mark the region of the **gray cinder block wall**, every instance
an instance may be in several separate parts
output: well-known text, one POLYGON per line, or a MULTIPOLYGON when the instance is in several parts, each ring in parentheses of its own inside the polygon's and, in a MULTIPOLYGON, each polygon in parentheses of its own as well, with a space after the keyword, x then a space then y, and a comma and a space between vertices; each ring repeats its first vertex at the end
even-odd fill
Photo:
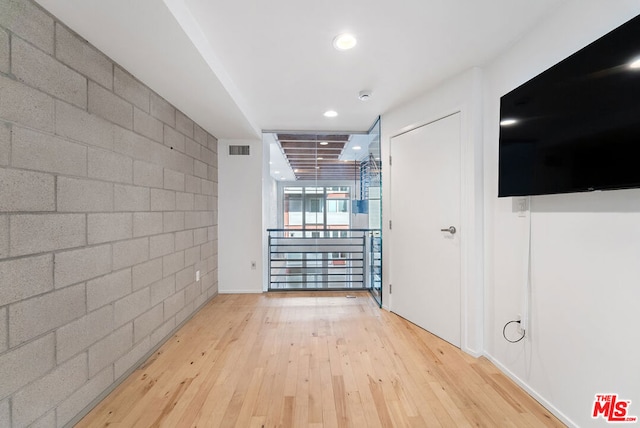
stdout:
POLYGON ((64 427, 217 293, 217 139, 30 0, 0 0, 0 427, 64 427))

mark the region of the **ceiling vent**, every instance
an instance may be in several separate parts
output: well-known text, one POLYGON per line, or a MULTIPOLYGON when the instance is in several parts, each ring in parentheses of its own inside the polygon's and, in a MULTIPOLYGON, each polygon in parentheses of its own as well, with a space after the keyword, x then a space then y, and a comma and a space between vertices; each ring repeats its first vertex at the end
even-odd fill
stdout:
POLYGON ((229 155, 238 155, 249 156, 250 154, 250 146, 248 145, 230 145, 229 148, 229 155))

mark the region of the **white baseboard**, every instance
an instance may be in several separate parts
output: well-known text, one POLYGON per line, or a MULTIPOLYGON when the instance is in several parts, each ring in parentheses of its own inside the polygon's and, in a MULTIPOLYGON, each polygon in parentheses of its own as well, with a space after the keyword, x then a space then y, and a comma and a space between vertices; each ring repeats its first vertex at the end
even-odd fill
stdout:
POLYGON ((467 347, 461 347, 461 350, 469 355, 470 355, 475 358, 478 358, 485 355, 482 351, 477 351, 467 347))
POLYGON ((567 426, 572 427, 579 428, 577 424, 570 419, 547 400, 534 390, 525 382, 508 369, 491 355, 485 352, 484 356, 496 366, 501 371, 523 389, 532 397, 567 426))

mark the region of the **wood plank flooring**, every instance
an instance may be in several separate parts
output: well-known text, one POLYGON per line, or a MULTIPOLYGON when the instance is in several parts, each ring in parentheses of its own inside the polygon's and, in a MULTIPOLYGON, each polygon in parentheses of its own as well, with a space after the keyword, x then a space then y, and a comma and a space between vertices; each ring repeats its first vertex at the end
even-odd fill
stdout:
POLYGON ((564 426, 557 419, 483 358, 476 359, 392 313, 379 309, 366 292, 349 293, 357 298, 347 298, 344 292, 298 292, 255 295, 220 295, 215 298, 79 423, 78 427, 322 427, 546 427, 564 426))

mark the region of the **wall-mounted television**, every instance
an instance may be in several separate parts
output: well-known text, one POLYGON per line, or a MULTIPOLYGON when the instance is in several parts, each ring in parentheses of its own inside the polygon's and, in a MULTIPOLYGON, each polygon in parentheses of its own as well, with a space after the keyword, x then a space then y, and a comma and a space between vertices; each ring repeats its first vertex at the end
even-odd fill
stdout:
POLYGON ((499 164, 499 197, 550 194, 640 187, 640 19, 639 15, 527 82, 501 97, 500 109, 499 164))

